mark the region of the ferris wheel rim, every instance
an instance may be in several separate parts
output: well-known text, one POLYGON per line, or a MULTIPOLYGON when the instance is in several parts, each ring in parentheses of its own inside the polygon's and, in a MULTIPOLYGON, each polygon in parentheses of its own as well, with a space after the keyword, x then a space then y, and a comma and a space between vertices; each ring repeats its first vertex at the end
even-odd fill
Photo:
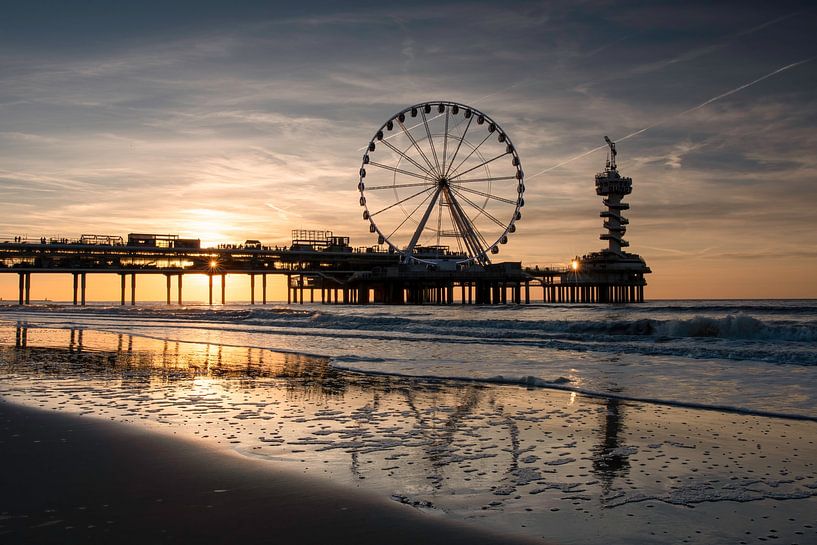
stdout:
MULTIPOLYGON (((472 251, 472 247, 465 241, 469 251, 462 251, 462 242, 468 234, 461 232, 455 235, 462 254, 467 258, 455 260, 457 264, 490 263, 489 253, 497 254, 500 245, 508 242, 508 235, 516 231, 515 225, 521 218, 520 210, 524 205, 524 174, 518 152, 510 137, 493 118, 476 108, 456 101, 430 100, 403 108, 392 115, 375 132, 365 150, 360 169, 358 188, 360 195, 360 204, 364 209, 364 219, 370 222, 370 232, 378 234, 378 243, 387 245, 390 251, 400 254, 407 262, 433 263, 437 261, 414 256, 414 248, 418 238, 427 227, 428 216, 441 192, 439 179, 446 180, 445 198, 451 199, 450 207, 460 199, 477 211, 476 218, 481 216, 490 220, 501 229, 496 239, 491 242, 480 234, 469 214, 460 208, 461 216, 466 222, 479 251, 472 251), (396 188, 423 188, 374 213, 369 208, 365 192, 392 188, 396 198, 400 198, 396 188), (424 197, 391 233, 387 233, 373 217, 398 205, 405 212, 404 203, 420 196, 424 197), (432 202, 407 248, 400 248, 392 239, 409 219, 417 223, 413 216, 433 196, 432 202), (515 200, 462 186, 469 183, 480 183, 516 180, 517 193, 515 200), (364 179, 369 165, 392 171, 392 184, 366 188, 364 179), (441 166, 428 122, 446 115, 441 166), (382 142, 400 157, 394 167, 371 161, 369 155, 382 142), (478 150, 494 133, 498 135, 499 142, 505 144, 505 152, 484 161, 478 150), (489 164, 507 155, 513 157, 514 175, 490 176, 489 164), (514 206, 510 219, 502 221, 485 210, 490 199, 514 206), (465 138, 474 119, 478 120, 478 125, 489 124, 488 135, 476 146, 465 138), (449 134, 449 117, 457 114, 461 109, 468 122, 462 135, 449 134), (433 161, 423 151, 410 131, 423 125, 433 161), (406 135, 410 142, 402 152, 388 141, 402 134, 406 135), (454 162, 464 142, 471 147, 471 152, 454 167, 454 162), (474 154, 478 154, 481 163, 460 173, 460 169, 474 154), (466 179, 460 178, 482 167, 487 170, 488 176, 466 179), (409 113, 413 118, 420 114, 422 121, 408 128, 404 125, 409 113), (446 166, 449 139, 458 143, 450 161, 446 166), (397 174, 412 176, 414 180, 407 183, 397 184, 397 174), (418 172, 397 168, 404 159, 408 161, 418 172), (405 152, 413 147, 420 157, 413 158, 405 152), (402 130, 386 136, 386 132, 394 129, 396 121, 402 130), (481 207, 472 200, 475 196, 486 200, 481 207), (437 113, 432 118, 426 118, 436 107, 437 113)), ((438 245, 442 231, 437 227, 438 245)))

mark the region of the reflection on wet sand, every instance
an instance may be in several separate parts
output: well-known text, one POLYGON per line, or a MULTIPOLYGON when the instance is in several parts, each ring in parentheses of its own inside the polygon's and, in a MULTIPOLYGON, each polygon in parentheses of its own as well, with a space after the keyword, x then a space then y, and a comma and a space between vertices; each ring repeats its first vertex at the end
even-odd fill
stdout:
POLYGON ((620 438, 623 428, 624 409, 621 400, 609 397, 605 402, 605 410, 603 414, 603 424, 600 428, 600 443, 596 449, 593 461, 594 472, 603 483, 603 490, 608 494, 612 490, 615 478, 626 476, 630 467, 628 459, 630 453, 622 444, 620 438))
POLYGON ((15 329, 15 348, 25 348, 27 345, 27 337, 28 327, 24 324, 18 322, 17 326, 15 329))
POLYGON ((173 430, 229 447, 250 456, 286 462, 307 471, 383 493, 401 502, 565 542, 586 543, 633 540, 633 536, 647 536, 652 543, 723 542, 720 529, 728 525, 739 528, 761 519, 779 536, 798 536, 816 505, 817 477, 814 422, 779 422, 769 419, 587 397, 564 392, 463 382, 368 375, 337 370, 324 358, 203 342, 178 342, 76 328, 63 330, 30 327, 22 322, 13 327, 0 327, 0 399, 173 430), (774 511, 767 502, 787 499, 786 510, 774 511), (684 521, 682 537, 667 521, 684 521), (691 515, 688 507, 704 502, 709 506, 691 515), (755 506, 734 508, 735 501, 755 506))
POLYGON ((293 379, 286 384, 294 391, 299 389, 305 394, 336 395, 342 392, 345 385, 339 374, 330 367, 328 359, 245 347, 232 347, 207 343, 201 344, 152 339, 119 333, 113 334, 78 328, 63 330, 48 330, 28 327, 23 321, 15 326, 15 350, 11 351, 5 346, 0 346, 5 351, 3 360, 10 371, 68 376, 78 373, 91 376, 95 373, 126 375, 132 384, 142 381, 147 385, 171 381, 191 380, 202 377, 236 379, 245 386, 252 387, 254 379, 265 378, 293 379), (80 360, 71 355, 83 355, 80 360))

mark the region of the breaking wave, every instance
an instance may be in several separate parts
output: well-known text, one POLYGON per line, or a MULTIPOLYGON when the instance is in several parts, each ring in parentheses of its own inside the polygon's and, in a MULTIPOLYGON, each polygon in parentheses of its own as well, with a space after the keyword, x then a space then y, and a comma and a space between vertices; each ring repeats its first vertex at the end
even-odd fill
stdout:
MULTIPOLYGON (((698 314, 688 317, 639 308, 612 313, 601 307, 567 308, 537 307, 515 311, 485 307, 459 312, 444 308, 413 308, 403 312, 371 307, 362 310, 351 307, 300 308, 282 307, 212 309, 197 307, 170 309, 166 307, 91 307, 80 309, 61 307, 42 307, 30 309, 25 313, 41 313, 70 325, 110 319, 135 321, 155 327, 184 324, 202 329, 254 332, 303 337, 432 343, 501 345, 561 350, 672 356, 701 359, 752 360, 778 364, 817 365, 813 344, 817 339, 817 306, 795 305, 800 309, 810 308, 811 317, 804 312, 796 317, 765 312, 759 318, 742 311, 746 308, 771 308, 759 305, 731 306, 737 313, 721 315, 710 306, 697 307, 698 314), (561 320, 553 318, 571 312, 561 320)), ((14 315, 13 307, 0 307, 0 314, 14 315)))

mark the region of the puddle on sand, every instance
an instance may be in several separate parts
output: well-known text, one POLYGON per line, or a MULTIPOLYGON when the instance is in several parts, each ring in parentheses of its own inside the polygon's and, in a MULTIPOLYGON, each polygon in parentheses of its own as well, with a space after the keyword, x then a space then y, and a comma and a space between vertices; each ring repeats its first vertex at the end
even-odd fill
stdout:
POLYGON ((205 343, 165 341, 82 329, 64 330, 21 327, 0 327, 0 396, 11 401, 174 431, 230 447, 246 455, 273 460, 346 484, 366 488, 411 506, 564 543, 754 543, 769 539, 789 543, 817 542, 813 513, 817 510, 817 424, 585 397, 567 392, 485 384, 365 375, 335 370, 326 359, 205 343))

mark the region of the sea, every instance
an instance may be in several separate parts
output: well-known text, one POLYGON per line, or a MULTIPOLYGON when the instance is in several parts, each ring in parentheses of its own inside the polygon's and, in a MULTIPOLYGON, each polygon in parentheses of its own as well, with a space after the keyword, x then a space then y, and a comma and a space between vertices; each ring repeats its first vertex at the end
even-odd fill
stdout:
POLYGON ((41 305, 22 310, 18 307, 0 307, 0 321, 23 322, 33 327, 82 328, 174 341, 189 341, 328 357, 333 367, 360 372, 515 384, 684 406, 817 420, 817 300, 679 300, 616 306, 596 305, 440 306, 246 305, 169 307, 165 305, 139 306, 93 305, 82 308, 60 305, 41 305))
POLYGON ((556 543, 730 544, 773 541, 817 544, 817 300, 677 300, 630 305, 368 306, 324 305, 120 306, 116 304, 0 306, 0 401, 137 425, 192 438, 342 485, 363 488, 416 510, 556 543))

